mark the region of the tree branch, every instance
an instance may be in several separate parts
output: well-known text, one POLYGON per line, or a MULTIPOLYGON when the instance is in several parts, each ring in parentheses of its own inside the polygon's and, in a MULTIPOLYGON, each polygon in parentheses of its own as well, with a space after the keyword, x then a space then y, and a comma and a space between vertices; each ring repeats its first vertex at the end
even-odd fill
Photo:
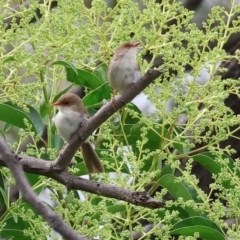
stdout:
MULTIPOLYGON (((70 190, 80 190, 100 195, 101 196, 117 199, 130 203, 134 205, 140 206, 152 209, 161 208, 166 204, 155 199, 150 196, 145 192, 140 192, 129 190, 110 184, 101 183, 96 181, 86 179, 72 175, 66 171, 59 171, 53 168, 51 162, 49 161, 27 156, 19 155, 18 158, 19 162, 23 165, 24 171, 31 173, 42 175, 55 180, 66 186, 70 190)), ((6 166, 4 161, 0 160, 0 166, 6 166)))
POLYGON ((32 205, 35 210, 46 220, 53 229, 62 235, 65 239, 72 240, 86 240, 86 238, 81 236, 76 232, 66 225, 58 215, 54 213, 51 209, 40 200, 32 189, 27 180, 22 169, 22 166, 18 160, 16 155, 12 153, 7 145, 1 137, 0 139, 0 147, 1 157, 7 166, 11 171, 13 176, 15 179, 16 183, 22 194, 23 199, 31 205, 32 205))

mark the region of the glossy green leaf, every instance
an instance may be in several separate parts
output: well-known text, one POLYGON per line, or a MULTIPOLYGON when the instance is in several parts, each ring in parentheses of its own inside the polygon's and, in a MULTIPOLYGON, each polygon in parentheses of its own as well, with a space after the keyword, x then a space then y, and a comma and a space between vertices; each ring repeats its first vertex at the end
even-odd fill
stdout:
POLYGON ((165 175, 169 175, 167 174, 173 175, 174 174, 174 170, 172 169, 171 165, 165 165, 161 171, 160 176, 160 178, 164 176, 165 175))
MULTIPOLYGON (((171 195, 176 199, 180 198, 179 197, 183 198, 184 201, 191 200, 195 201, 193 202, 201 203, 201 202, 197 197, 197 192, 192 188, 186 184, 182 182, 177 182, 177 178, 171 174, 166 174, 160 178, 158 182, 162 187, 166 188, 171 195)), ((200 215, 199 213, 188 207, 185 208, 185 209, 188 213, 191 216, 195 216, 200 215)))
POLYGON ((17 223, 16 225, 16 218, 11 217, 7 221, 3 222, 7 224, 6 225, 2 231, 0 233, 0 237, 4 239, 23 240, 32 240, 32 238, 30 237, 25 236, 23 232, 23 229, 28 229, 30 226, 27 221, 24 221, 19 217, 18 216, 17 223))
POLYGON ((91 200, 91 204, 95 206, 96 206, 103 200, 100 196, 99 198, 96 194, 96 196, 93 196, 91 200))
POLYGON ((188 186, 184 183, 180 182, 177 181, 177 177, 176 177, 171 174, 166 174, 159 179, 159 184, 164 187, 170 192, 173 197, 177 199, 179 197, 183 198, 185 200, 193 200, 200 203, 201 201, 197 199, 197 194, 195 190, 188 186))
POLYGON ((13 125, 7 122, 5 122, 3 129, 6 133, 13 125))
POLYGON ((157 128, 157 126, 153 129, 150 128, 146 125, 148 124, 139 123, 141 124, 136 124, 131 126, 131 128, 129 129, 130 126, 127 126, 126 124, 126 130, 124 125, 124 129, 125 133, 128 138, 128 142, 135 145, 137 140, 141 140, 140 136, 142 132, 141 130, 144 128, 147 128, 147 132, 146 137, 148 140, 148 141, 144 146, 145 149, 153 150, 160 149, 162 142, 163 139, 162 138, 166 132, 167 131, 160 126, 160 124, 157 128))
POLYGON ((4 205, 7 206, 9 205, 9 200, 7 194, 4 189, 0 187, 0 208, 1 210, 4 205))
POLYGON ((98 65, 96 69, 94 70, 93 74, 98 77, 101 81, 103 83, 108 81, 107 76, 107 70, 108 66, 104 63, 101 63, 103 64, 98 65))
POLYGON ((70 75, 71 80, 72 79, 78 76, 78 72, 74 65, 72 63, 65 61, 56 61, 52 64, 55 65, 60 65, 65 67, 66 73, 67 71, 70 75))
POLYGON ((38 182, 39 180, 39 175, 29 173, 25 173, 26 176, 30 185, 32 186, 38 182))
MULTIPOLYGON (((165 206, 164 208, 160 209, 156 212, 158 216, 161 219, 163 219, 167 216, 165 215, 169 215, 169 211, 170 213, 175 212, 175 213, 178 212, 178 218, 174 218, 170 220, 171 224, 173 224, 177 223, 178 220, 179 222, 179 218, 182 219, 188 218, 190 217, 188 213, 182 208, 178 206, 173 206, 169 207, 165 206)), ((150 215, 149 217, 151 217, 150 215)))
MULTIPOLYGON (((197 154, 193 156, 194 161, 198 162, 199 163, 203 166, 209 171, 214 174, 217 174, 221 172, 221 168, 222 168, 220 164, 216 161, 215 160, 216 156, 209 152, 205 152, 203 153, 197 154)), ((224 154, 222 157, 230 159, 229 160, 228 166, 233 170, 234 165, 234 161, 228 156, 224 154)))
POLYGON ((4 178, 0 170, 0 192, 1 190, 0 195, 0 211, 2 207, 4 204, 6 204, 6 196, 5 189, 4 178))
MULTIPOLYGON (((195 154, 197 155, 193 156, 194 161, 198 162, 200 164, 210 172, 216 175, 221 173, 222 172, 222 168, 227 166, 221 166, 216 160, 216 156, 210 152, 204 152, 206 153, 195 154)), ((221 157, 225 159, 228 159, 228 163, 226 160, 226 164, 233 173, 237 175, 238 178, 240 178, 240 173, 238 168, 237 170, 234 166, 234 162, 232 158, 225 154, 224 153, 221 157)), ((226 188, 230 188, 231 186, 231 182, 230 180, 228 181, 223 182, 223 184, 226 188)))
POLYGON ((95 75, 88 71, 81 69, 76 69, 72 63, 64 61, 57 61, 52 64, 57 65, 61 65, 65 67, 66 72, 67 76, 67 80, 78 85, 89 88, 92 90, 93 90, 99 87, 102 83, 102 81, 95 75))
POLYGON ((172 229, 171 232, 172 235, 180 235, 193 236, 195 232, 199 233, 200 238, 208 240, 218 239, 219 240, 226 240, 226 239, 221 231, 215 223, 206 218, 202 217, 192 217, 185 219, 175 224, 172 229))
POLYGON ((3 63, 12 62, 10 61, 15 61, 15 58, 12 56, 9 57, 3 60, 3 63))
POLYGON ((12 211, 12 216, 14 220, 15 223, 18 223, 18 219, 19 219, 18 215, 13 212, 12 211))
MULTIPOLYGON (((135 124, 124 124, 123 128, 126 138, 123 137, 122 141, 123 141, 125 145, 131 145, 136 153, 136 155, 138 150, 139 149, 135 148, 137 140, 138 141, 142 141, 141 134, 142 134, 142 130, 143 128, 147 129, 147 132, 146 137, 148 140, 144 145, 142 148, 143 150, 147 149, 151 151, 155 151, 156 149, 160 149, 163 140, 161 136, 165 134, 166 130, 161 127, 160 125, 156 127, 153 129, 149 129, 147 125, 144 123, 139 123, 135 124), (127 138, 127 143, 126 141, 127 138)), ((149 171, 154 161, 159 161, 156 159, 162 160, 156 154, 155 159, 149 159, 145 161, 142 170, 149 171)))
POLYGON ((74 164, 73 168, 77 168, 78 170, 77 175, 79 176, 88 175, 89 174, 85 165, 84 162, 82 162, 80 163, 74 164))
POLYGON ((5 140, 6 140, 6 136, 4 131, 1 129, 0 130, 0 136, 5 140))
POLYGON ((40 194, 40 193, 43 189, 45 186, 46 185, 42 184, 42 180, 40 180, 39 175, 27 173, 25 173, 26 177, 28 180, 28 181, 32 187, 32 188, 35 192, 36 194, 40 194))
POLYGON ((221 166, 215 161, 214 160, 215 157, 209 152, 205 152, 207 153, 201 153, 194 156, 193 157, 194 161, 198 162, 199 163, 203 166, 209 171, 214 174, 217 174, 221 172, 221 166))
POLYGON ((9 202, 9 200, 7 194, 5 190, 4 178, 1 172, 0 173, 0 211, 4 205, 8 206, 9 202))
POLYGON ((71 82, 73 82, 78 85, 89 88, 92 90, 93 90, 99 87, 102 83, 100 79, 96 76, 93 74, 89 72, 84 70, 78 69, 78 78, 76 79, 69 79, 68 75, 67 74, 67 79, 71 82))
POLYGON ((60 136, 56 131, 56 126, 54 125, 51 130, 52 132, 52 129, 55 129, 54 133, 51 134, 51 140, 50 138, 51 144, 51 146, 55 148, 58 152, 59 151, 63 148, 64 144, 64 142, 62 138, 60 136))
POLYGON ((132 103, 128 103, 122 110, 121 108, 121 117, 123 120, 124 124, 137 124, 139 121, 139 117, 140 119, 142 114, 141 112, 138 108, 137 106, 132 103), (134 111, 136 115, 136 117, 134 117, 128 112, 129 110, 132 111, 134 111))
MULTIPOLYGON (((107 212, 112 214, 117 213, 125 212, 126 210, 126 205, 125 203, 113 204, 113 202, 111 201, 106 201, 105 203, 107 207, 107 212)), ((96 206, 104 199, 97 197, 95 197, 91 200, 91 204, 96 206)), ((96 212, 94 215, 90 214, 89 213, 89 217, 91 217, 91 219, 98 219, 102 216, 102 212, 96 212)))
POLYGON ((39 135, 41 135, 44 127, 44 125, 40 116, 38 112, 33 107, 29 106, 28 105, 29 112, 26 112, 17 106, 16 106, 9 102, 4 103, 0 104, 0 120, 11 124, 20 128, 21 128, 25 129, 26 127, 24 123, 24 119, 27 119, 28 121, 32 126, 32 131, 33 131, 39 135))
POLYGON ((126 204, 116 204, 108 207, 108 212, 114 214, 114 213, 126 211, 126 204))
POLYGON ((53 102, 57 101, 59 97, 69 91, 74 85, 74 83, 71 84, 67 87, 61 91, 54 97, 53 102))
POLYGON ((84 107, 85 106, 88 108, 98 108, 102 106, 103 104, 103 100, 109 100, 111 97, 111 90, 108 84, 109 83, 105 83, 103 84, 94 90, 92 91, 83 98, 84 107))
MULTIPOLYGON (((173 145, 174 149, 176 149, 182 153, 186 155, 190 152, 190 147, 185 147, 183 144, 179 143, 175 143, 174 141, 173 145)), ((187 141, 189 140, 183 139, 183 141, 187 141)))

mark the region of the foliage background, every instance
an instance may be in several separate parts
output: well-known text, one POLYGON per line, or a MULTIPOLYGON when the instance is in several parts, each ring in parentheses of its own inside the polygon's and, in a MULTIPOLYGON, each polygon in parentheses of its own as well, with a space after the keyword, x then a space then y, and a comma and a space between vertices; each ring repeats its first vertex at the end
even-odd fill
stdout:
MULTIPOLYGON (((223 104, 230 94, 239 96, 238 82, 232 79, 221 80, 221 74, 216 74, 220 62, 224 60, 229 62, 232 57, 228 56, 223 48, 224 44, 233 33, 239 32, 239 18, 231 21, 234 15, 239 13, 240 7, 232 3, 229 11, 221 7, 214 7, 200 30, 192 21, 193 14, 176 1, 171 2, 164 0, 158 4, 153 1, 140 1, 145 9, 139 10, 140 4, 131 0, 119 1, 112 10, 103 0, 94 0, 90 9, 86 7, 82 1, 57 1, 57 8, 51 8, 51 1, 32 1, 28 8, 21 4, 18 12, 11 9, 11 1, 2 1, 1 28, 1 69, 0 82, 2 91, 0 97, 0 119, 5 123, 1 130, 3 136, 8 140, 7 134, 13 126, 19 127, 18 140, 12 144, 12 148, 18 153, 27 139, 31 139, 26 148, 25 154, 49 160, 54 160, 63 143, 57 134, 52 123, 53 110, 51 104, 62 92, 62 83, 66 78, 69 83, 86 87, 86 93, 83 100, 90 113, 94 114, 104 99, 110 99, 110 89, 107 83, 106 72, 107 65, 116 47, 127 41, 142 41, 143 49, 137 56, 143 73, 154 66, 161 55, 165 72, 163 82, 158 79, 144 91, 156 108, 153 115, 143 115, 135 105, 129 104, 102 125, 95 141, 96 149, 104 164, 107 173, 97 177, 100 181, 139 191, 145 190, 160 200, 167 200, 165 208, 151 210, 84 192, 68 192, 65 187, 45 177, 26 174, 36 193, 44 192, 47 187, 55 211, 63 217, 64 221, 81 234, 93 237, 99 235, 101 239, 134 239, 137 233, 143 234, 138 239, 149 238, 154 236, 160 239, 174 239, 175 234, 181 239, 211 239, 215 238, 224 239, 231 238, 236 240, 239 235, 239 228, 237 220, 239 213, 239 160, 230 158, 235 150, 230 146, 221 147, 220 143, 226 140, 238 130, 239 117, 228 107, 223 104), (192 174, 192 167, 198 162, 211 174, 212 182, 204 193, 197 177, 192 174), (208 69, 209 81, 204 86, 197 82, 199 71, 204 68, 208 69), (39 142, 46 124, 48 136, 39 149, 39 142), (170 99, 174 102, 171 112, 165 108, 170 99), (12 17, 11 29, 3 22, 12 17), (187 117, 187 121, 181 122, 179 116, 187 117), (37 8, 41 12, 41 18, 36 15, 37 8), (191 69, 191 81, 186 69, 191 69), (233 224, 228 224, 228 219, 235 219, 233 224), (144 233, 146 225, 150 227, 150 231, 144 233), (33 18, 37 18, 34 23, 29 23, 33 18), (211 42, 215 47, 210 50, 211 42)), ((46 235, 54 237, 44 221, 21 198, 10 204, 10 186, 14 183, 7 169, 1 168, 1 193, 0 197, 2 209, 0 229, 1 237, 17 239, 46 239, 46 235)), ((75 157, 78 164, 69 169, 74 175, 82 176, 87 173, 79 152, 75 157)), ((238 60, 238 51, 234 57, 238 60)))

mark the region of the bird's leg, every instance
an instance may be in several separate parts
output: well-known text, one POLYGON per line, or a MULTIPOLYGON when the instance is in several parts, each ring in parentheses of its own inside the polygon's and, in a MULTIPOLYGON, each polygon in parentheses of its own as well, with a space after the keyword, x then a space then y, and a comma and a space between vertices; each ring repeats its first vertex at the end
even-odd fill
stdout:
POLYGON ((137 87, 135 82, 131 82, 131 86, 132 88, 137 87))
POLYGON ((84 121, 80 123, 80 127, 83 127, 87 125, 87 121, 84 121))
POLYGON ((117 94, 117 90, 114 90, 113 95, 111 97, 111 104, 114 109, 115 109, 115 105, 114 107, 115 101, 115 97, 117 94))

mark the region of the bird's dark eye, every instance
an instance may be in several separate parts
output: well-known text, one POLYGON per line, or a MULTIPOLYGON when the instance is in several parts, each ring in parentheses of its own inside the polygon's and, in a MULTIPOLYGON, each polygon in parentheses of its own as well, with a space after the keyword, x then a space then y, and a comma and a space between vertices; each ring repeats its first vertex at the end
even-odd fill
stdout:
POLYGON ((65 101, 64 104, 67 105, 70 103, 67 101, 65 101))
POLYGON ((126 48, 131 48, 133 46, 129 43, 125 43, 123 46, 126 48))

